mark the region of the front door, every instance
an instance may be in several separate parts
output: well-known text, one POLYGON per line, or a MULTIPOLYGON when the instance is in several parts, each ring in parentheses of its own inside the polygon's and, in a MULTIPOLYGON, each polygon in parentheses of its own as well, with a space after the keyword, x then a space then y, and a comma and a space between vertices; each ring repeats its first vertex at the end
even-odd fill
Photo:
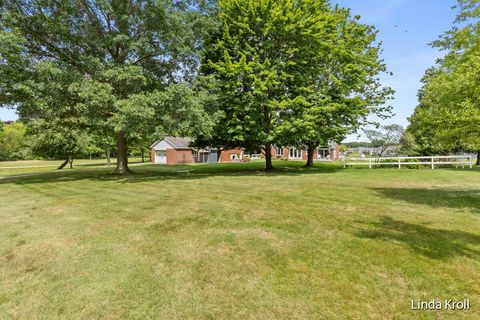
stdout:
POLYGON ((166 151, 156 151, 156 154, 155 163, 166 164, 167 162, 166 151))

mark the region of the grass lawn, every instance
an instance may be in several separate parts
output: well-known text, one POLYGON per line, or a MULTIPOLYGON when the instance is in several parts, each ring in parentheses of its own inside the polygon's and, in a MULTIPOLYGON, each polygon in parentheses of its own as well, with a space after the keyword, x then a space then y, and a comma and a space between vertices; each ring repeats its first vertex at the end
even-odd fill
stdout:
POLYGON ((269 174, 260 171, 264 163, 181 166, 139 165, 132 167, 137 173, 123 178, 111 174, 112 168, 89 166, 59 171, 47 168, 2 169, 0 176, 0 319, 339 319, 462 319, 480 319, 480 169, 426 169, 344 169, 338 164, 323 163, 310 170, 302 169, 297 162, 276 162, 277 171, 269 174), (467 311, 410 311, 411 299, 471 299, 471 309, 467 311))
MULTIPOLYGON (((28 168, 53 167, 57 167, 61 165, 65 160, 19 160, 17 161, 0 161, 0 170, 5 169, 10 169, 23 167, 24 168, 28 168)), ((106 159, 96 159, 92 160, 86 159, 74 159, 73 166, 97 166, 106 165, 106 159)), ((130 162, 135 163, 141 162, 141 158, 130 159, 130 162)), ((116 163, 116 158, 112 157, 111 161, 112 165, 116 163)))

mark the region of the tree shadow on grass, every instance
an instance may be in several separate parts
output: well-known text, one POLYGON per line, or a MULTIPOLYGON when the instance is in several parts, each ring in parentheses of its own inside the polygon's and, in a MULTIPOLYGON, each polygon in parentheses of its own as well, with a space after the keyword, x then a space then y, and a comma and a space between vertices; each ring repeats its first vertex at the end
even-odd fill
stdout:
POLYGON ((467 189, 439 188, 428 189, 416 188, 374 188, 373 190, 383 197, 406 202, 417 205, 426 205, 435 208, 444 208, 467 209, 475 213, 480 214, 480 189, 467 189))
POLYGON ((407 246, 414 252, 433 259, 444 260, 457 256, 463 256, 476 259, 480 258, 480 236, 475 234, 461 231, 430 228, 424 225, 408 223, 403 221, 397 220, 387 216, 383 216, 380 222, 368 223, 367 228, 357 233, 358 237, 384 241, 389 241, 402 244, 407 246))
MULTIPOLYGON (((106 163, 100 162, 102 163, 85 163, 79 162, 81 163, 75 163, 74 161, 74 167, 103 167, 107 168, 110 167, 110 168, 115 166, 116 163, 112 162, 110 166, 105 162, 106 163)), ((140 164, 148 164, 148 162, 134 161, 129 161, 128 163, 129 165, 140 164)))
POLYGON ((173 180, 190 180, 224 176, 233 177, 241 177, 258 176, 273 177, 281 175, 289 176, 320 173, 331 173, 342 169, 339 165, 328 164, 328 165, 319 164, 312 168, 305 168, 297 163, 292 162, 278 164, 275 170, 268 173, 263 170, 264 163, 254 163, 246 164, 242 163, 228 164, 181 165, 170 166, 166 165, 150 165, 132 166, 133 173, 125 175, 117 175, 113 173, 113 168, 97 167, 99 168, 85 168, 78 170, 72 170, 68 169, 26 173, 0 177, 0 185, 5 184, 16 184, 20 185, 45 183, 68 182, 83 180, 96 181, 109 181, 121 183, 135 183, 152 181, 173 180))

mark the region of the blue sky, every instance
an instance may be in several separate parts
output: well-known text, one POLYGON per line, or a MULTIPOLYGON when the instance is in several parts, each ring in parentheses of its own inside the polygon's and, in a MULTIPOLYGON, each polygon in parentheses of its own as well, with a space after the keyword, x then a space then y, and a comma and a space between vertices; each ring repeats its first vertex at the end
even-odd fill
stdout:
MULTIPOLYGON (((455 11, 451 9, 456 0, 332 0, 332 2, 352 9, 352 14, 360 14, 362 22, 376 26, 379 31, 378 39, 383 42, 383 56, 388 68, 395 75, 382 77, 383 83, 393 88, 396 92, 394 100, 389 103, 393 106, 394 117, 384 121, 385 124, 396 123, 406 126, 408 122, 407 117, 411 115, 417 103, 417 92, 420 87, 420 80, 425 70, 434 64, 436 58, 442 56, 439 51, 428 46, 431 41, 437 39, 439 35, 450 28, 455 17, 455 11)), ((0 120, 15 120, 16 116, 14 111, 0 108, 0 120)), ((352 135, 347 140, 355 140, 357 135, 352 135)))
MULTIPOLYGON (((395 116, 382 122, 386 124, 397 123, 407 127, 409 118, 418 102, 417 97, 417 92, 421 85, 420 81, 426 69, 434 64, 436 59, 443 53, 427 45, 452 26, 456 13, 452 8, 455 4, 456 0, 332 0, 332 3, 337 3, 341 6, 351 8, 352 14, 359 14, 363 23, 374 25, 379 30, 378 39, 383 42, 383 58, 389 70, 393 72, 393 76, 382 76, 382 82, 396 90, 395 98, 390 103, 393 107, 393 112, 395 116)), ((357 140, 357 135, 352 135, 347 138, 348 142, 357 140)), ((358 140, 366 140, 362 138, 358 140)))

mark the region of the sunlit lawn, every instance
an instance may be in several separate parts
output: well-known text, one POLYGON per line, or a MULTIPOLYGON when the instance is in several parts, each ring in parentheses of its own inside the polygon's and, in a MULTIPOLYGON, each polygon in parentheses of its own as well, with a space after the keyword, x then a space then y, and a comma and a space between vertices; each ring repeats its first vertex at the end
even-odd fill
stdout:
POLYGON ((2 169, 0 175, 0 319, 345 319, 480 318, 480 170, 476 169, 404 169, 343 169, 340 164, 318 164, 315 169, 305 170, 296 162, 276 162, 277 171, 267 174, 260 170, 264 163, 182 166, 139 165, 132 167, 137 173, 124 178, 111 175, 112 168, 87 166, 59 171, 50 168, 2 169), (443 312, 435 311, 410 311, 411 299, 472 299, 470 311, 443 312))
MULTIPOLYGON (((6 168, 29 167, 57 167, 65 161, 62 160, 21 160, 17 161, 0 161, 0 169, 6 168)), ((91 160, 87 159, 74 159, 73 165, 78 166, 106 165, 106 159, 95 159, 91 160)), ((134 158, 129 161, 136 163, 141 162, 141 158, 134 158)), ((111 158, 111 163, 115 164, 117 159, 111 158)))

